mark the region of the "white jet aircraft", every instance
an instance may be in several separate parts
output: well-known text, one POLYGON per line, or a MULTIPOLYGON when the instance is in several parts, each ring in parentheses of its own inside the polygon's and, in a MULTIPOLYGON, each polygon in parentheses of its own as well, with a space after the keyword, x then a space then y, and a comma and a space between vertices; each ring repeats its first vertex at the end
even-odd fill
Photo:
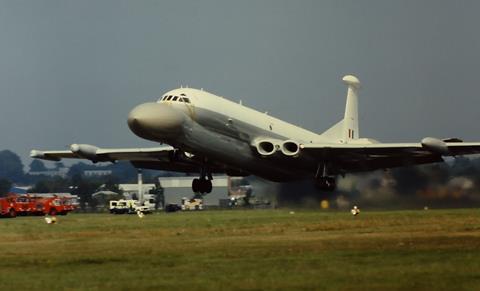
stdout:
POLYGON ((192 191, 202 193, 210 193, 212 189, 212 174, 219 173, 236 176, 254 175, 270 180, 280 182, 310 178, 314 180, 320 189, 334 191, 337 177, 350 173, 412 165, 441 162, 444 156, 454 156, 480 153, 480 143, 467 143, 455 138, 441 140, 427 136, 418 143, 383 143, 367 138, 360 138, 357 106, 360 83, 356 77, 348 75, 343 78, 348 87, 346 107, 344 118, 322 134, 317 134, 229 100, 204 91, 190 88, 180 88, 167 92, 156 102, 141 104, 134 108, 128 116, 128 127, 138 136, 145 139, 169 145, 149 148, 102 148, 85 144, 71 144, 70 150, 52 151, 44 151, 32 150, 31 157, 48 160, 58 161, 64 158, 88 159, 94 162, 114 162, 120 160, 130 161, 137 168, 199 173, 199 178, 193 179, 192 191))

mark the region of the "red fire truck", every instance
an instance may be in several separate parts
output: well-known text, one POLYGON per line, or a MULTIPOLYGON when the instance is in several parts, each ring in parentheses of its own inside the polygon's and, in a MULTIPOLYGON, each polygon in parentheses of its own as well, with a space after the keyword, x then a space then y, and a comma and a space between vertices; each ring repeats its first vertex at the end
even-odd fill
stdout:
POLYGON ((8 196, 6 197, 0 198, 0 216, 11 217, 16 217, 16 212, 17 214, 16 207, 15 196, 8 196))
POLYGON ((36 205, 36 212, 43 215, 48 214, 53 216, 58 214, 59 215, 65 215, 69 212, 75 209, 75 207, 70 198, 64 197, 50 197, 46 198, 41 198, 37 200, 36 205))
POLYGON ((69 212, 75 209, 77 205, 74 197, 58 197, 55 195, 50 196, 30 195, 10 195, 0 199, 0 216, 9 217, 15 217, 18 215, 65 215, 69 212))

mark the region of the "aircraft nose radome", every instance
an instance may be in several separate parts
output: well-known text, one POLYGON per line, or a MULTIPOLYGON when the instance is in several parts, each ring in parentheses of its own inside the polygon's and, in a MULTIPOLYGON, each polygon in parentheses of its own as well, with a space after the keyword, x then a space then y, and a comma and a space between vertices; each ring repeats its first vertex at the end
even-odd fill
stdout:
POLYGON ((160 136, 178 132, 182 127, 185 117, 183 113, 174 109, 167 105, 155 103, 146 103, 137 106, 129 113, 128 120, 128 124, 131 130, 136 134, 142 137, 160 136))

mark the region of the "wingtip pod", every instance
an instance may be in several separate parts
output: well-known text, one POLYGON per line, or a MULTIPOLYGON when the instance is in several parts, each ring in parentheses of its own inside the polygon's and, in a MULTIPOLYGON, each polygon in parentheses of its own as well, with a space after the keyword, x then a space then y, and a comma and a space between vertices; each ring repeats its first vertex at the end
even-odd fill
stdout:
POLYGON ((80 152, 79 151, 80 149, 80 145, 78 144, 71 144, 70 146, 70 150, 74 153, 80 152))
POLYGON ((358 78, 352 75, 346 75, 341 79, 349 86, 351 86, 355 88, 355 89, 359 89, 360 87, 360 82, 358 78))
POLYGON ((30 152, 30 156, 31 158, 35 158, 40 157, 43 153, 37 150, 31 150, 30 152))
POLYGON ((72 144, 70 147, 71 152, 79 156, 92 160, 97 160, 97 152, 99 148, 95 146, 86 144, 72 144))
POLYGON ((449 150, 447 144, 443 141, 439 139, 431 137, 426 137, 422 139, 421 144, 423 147, 432 152, 437 153, 443 155, 447 155, 449 154, 449 150))

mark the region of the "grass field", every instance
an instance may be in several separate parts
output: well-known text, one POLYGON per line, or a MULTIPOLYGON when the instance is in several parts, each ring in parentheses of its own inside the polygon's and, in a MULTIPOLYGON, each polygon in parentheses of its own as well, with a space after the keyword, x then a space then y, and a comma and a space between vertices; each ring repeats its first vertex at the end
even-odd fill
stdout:
POLYGON ((153 214, 141 219, 135 215, 77 214, 60 217, 56 225, 47 225, 41 217, 22 217, 0 220, 0 290, 77 290, 81 289, 96 290, 159 290, 163 289, 188 290, 262 290, 266 289, 293 290, 480 290, 480 209, 452 210, 371 212, 363 211, 357 218, 346 212, 337 212, 274 210, 251 210, 211 211, 167 214, 163 213, 153 214))

